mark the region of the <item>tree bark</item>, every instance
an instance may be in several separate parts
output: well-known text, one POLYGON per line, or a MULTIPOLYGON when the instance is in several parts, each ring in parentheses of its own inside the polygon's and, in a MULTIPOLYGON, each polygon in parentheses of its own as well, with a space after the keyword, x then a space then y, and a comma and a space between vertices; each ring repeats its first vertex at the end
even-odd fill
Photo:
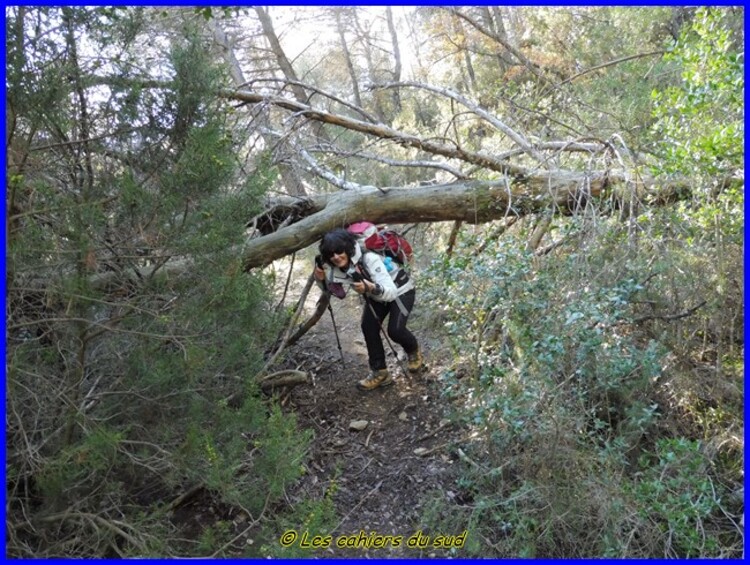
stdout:
POLYGON ((237 58, 233 47, 230 42, 228 37, 223 29, 215 19, 211 19, 208 23, 210 29, 213 34, 214 42, 217 46, 221 48, 225 61, 229 69, 232 81, 237 88, 241 88, 245 84, 246 80, 240 64, 237 58))
MULTIPOLYGON (((216 20, 211 20, 209 26, 213 34, 214 42, 221 50, 229 68, 232 79, 236 88, 240 88, 247 82, 234 50, 225 32, 216 20)), ((292 167, 282 162, 278 164, 279 172, 283 183, 288 193, 295 196, 303 196, 307 193, 299 173, 292 167)), ((265 142, 269 147, 273 147, 274 141, 266 132, 269 121, 267 108, 261 108, 258 117, 261 127, 259 131, 265 142)))
MULTIPOLYGON (((484 7, 482 11, 487 26, 499 37, 503 38, 510 43, 503 18, 501 11, 498 7, 484 7)), ((503 53, 497 52, 495 56, 498 66, 498 71, 501 75, 504 75, 508 69, 509 65, 505 58, 503 53)))
POLYGON ((462 223, 461 221, 455 221, 449 236, 446 252, 447 257, 452 257, 453 252, 462 223))
MULTIPOLYGON (((364 29, 361 24, 357 15, 357 11, 355 9, 353 16, 354 25, 358 32, 363 46, 365 58, 367 65, 370 81, 374 83, 379 81, 377 69, 370 43, 371 39, 369 35, 369 31, 364 29)), ((393 122, 388 117, 379 94, 375 93, 373 96, 373 101, 374 111, 381 123, 390 125, 393 122)))
POLYGON ((517 49, 519 43, 519 39, 521 34, 521 8, 513 6, 507 6, 505 7, 493 7, 492 9, 495 14, 496 19, 504 22, 507 21, 507 26, 505 26, 507 39, 510 45, 517 49))
POLYGON ((268 376, 261 380, 260 385, 263 391, 267 392, 274 388, 287 387, 291 387, 303 384, 309 384, 309 379, 308 374, 302 371, 292 370, 285 370, 268 376))
POLYGON ((623 198, 633 191, 638 199, 664 203, 684 197, 687 186, 678 184, 657 187, 653 180, 645 179, 635 182, 623 175, 606 171, 585 173, 557 171, 519 177, 505 177, 492 181, 473 181, 413 188, 375 189, 358 190, 318 197, 293 204, 287 200, 282 203, 287 213, 295 215, 295 220, 273 233, 248 241, 242 252, 243 266, 246 271, 262 266, 312 244, 329 230, 363 220, 375 223, 405 223, 459 221, 475 224, 505 217, 520 216, 549 210, 553 213, 571 215, 584 208, 591 200, 605 195, 623 193, 623 198))
MULTIPOLYGON (((306 90, 297 76, 295 71, 280 43, 267 8, 259 7, 254 8, 260 20, 264 34, 270 45, 275 58, 279 65, 297 101, 303 104, 307 104, 309 100, 306 90)), ((321 141, 328 141, 328 138, 321 122, 313 124, 313 132, 321 141)))
POLYGON ((457 67, 460 69, 466 92, 472 93, 476 91, 476 76, 471 58, 471 54, 468 48, 466 34, 460 19, 454 18, 452 22, 456 39, 455 43, 459 51, 457 54, 457 67))
POLYGON ((532 232, 526 246, 526 251, 533 252, 537 250, 543 238, 546 234, 552 222, 552 214, 544 214, 538 221, 532 232))
MULTIPOLYGON (((474 181, 410 188, 355 190, 306 198, 283 197, 269 201, 268 211, 252 220, 258 227, 258 236, 233 249, 242 259, 244 271, 265 266, 278 259, 316 243, 326 231, 365 219, 374 223, 414 223, 444 221, 462 221, 473 224, 488 222, 495 219, 519 217, 543 211, 567 215, 575 214, 592 200, 605 197, 627 202, 633 191, 637 199, 655 205, 662 205, 690 198, 690 186, 686 181, 658 184, 652 179, 641 179, 636 182, 624 174, 612 172, 557 172, 504 178, 493 181, 474 181)), ((161 265, 93 275, 89 280, 92 289, 135 284, 154 275, 157 271, 167 277, 177 275, 193 264, 190 259, 175 259, 161 265)), ((28 281, 28 286, 35 286, 33 281, 28 281)))
POLYGON ((341 17, 342 15, 342 9, 337 7, 338 8, 334 8, 334 13, 339 40, 340 44, 345 60, 352 84, 354 102, 356 106, 363 107, 358 81, 358 78, 354 68, 350 51, 345 37, 344 28, 341 17))
POLYGON ((275 32, 272 21, 268 13, 267 9, 257 6, 255 10, 261 23, 262 29, 277 62, 286 79, 290 82, 291 88, 296 100, 303 103, 307 103, 307 95, 304 89, 299 84, 299 80, 290 62, 281 46, 279 39, 275 32))
MULTIPOLYGON (((393 80, 392 82, 397 83, 401 81, 402 66, 401 57, 397 34, 393 18, 392 8, 389 6, 386 7, 386 14, 387 22, 392 44, 394 61, 393 80)), ((393 91, 392 96, 394 107, 394 113, 398 114, 401 110, 401 105, 400 92, 397 88, 393 91)))

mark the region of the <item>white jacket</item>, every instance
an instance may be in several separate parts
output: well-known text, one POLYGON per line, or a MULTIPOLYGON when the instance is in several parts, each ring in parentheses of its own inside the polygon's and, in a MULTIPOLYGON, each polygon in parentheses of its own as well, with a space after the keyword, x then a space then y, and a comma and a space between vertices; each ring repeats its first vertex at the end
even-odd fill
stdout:
MULTIPOLYGON (((380 255, 369 251, 363 253, 362 249, 357 244, 354 256, 350 258, 349 270, 345 271, 327 264, 325 265, 326 275, 326 283, 340 284, 346 292, 355 281, 352 275, 355 271, 355 266, 361 262, 366 272, 366 276, 377 285, 375 292, 367 293, 368 298, 380 302, 391 302, 414 288, 414 284, 400 265, 396 261, 392 263, 395 268, 389 273, 380 255), (405 283, 400 282, 406 279, 405 283)), ((325 288, 321 282, 317 281, 320 288, 325 288)))

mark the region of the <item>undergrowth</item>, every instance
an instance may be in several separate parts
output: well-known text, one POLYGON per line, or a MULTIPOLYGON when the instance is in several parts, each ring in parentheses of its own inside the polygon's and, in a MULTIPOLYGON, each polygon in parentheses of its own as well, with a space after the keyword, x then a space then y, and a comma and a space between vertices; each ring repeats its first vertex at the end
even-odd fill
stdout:
MULTIPOLYGON (((627 226, 614 220, 591 223, 577 217, 556 222, 560 234, 572 234, 571 245, 544 257, 523 250, 529 233, 521 226, 479 254, 474 251, 485 243, 480 235, 465 236, 451 257, 434 262, 421 286, 434 308, 433 322, 450 335, 453 364, 440 377, 446 397, 452 400, 456 418, 470 430, 470 438, 464 446, 467 464, 459 482, 462 495, 450 498, 435 492, 425 519, 436 528, 450 530, 470 529, 472 542, 464 549, 469 555, 503 557, 739 557, 742 551, 742 414, 741 333, 716 330, 741 317, 741 263, 711 262, 716 243, 707 240, 688 251, 680 239, 635 238, 627 226)), ((652 215, 642 222, 639 233, 663 228, 665 216, 652 215)), ((725 258, 739 250, 724 237, 725 258)))

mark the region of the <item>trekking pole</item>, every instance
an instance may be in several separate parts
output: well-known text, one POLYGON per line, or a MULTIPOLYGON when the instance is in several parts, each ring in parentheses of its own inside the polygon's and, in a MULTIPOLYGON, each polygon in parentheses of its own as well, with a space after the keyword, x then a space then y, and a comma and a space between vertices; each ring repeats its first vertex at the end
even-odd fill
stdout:
POLYGON ((329 298, 328 309, 330 313, 333 327, 336 338, 338 348, 341 357, 342 363, 345 363, 341 343, 339 337, 335 320, 330 300, 331 293, 329 291, 328 296, 329 298))
POLYGON ((378 323, 380 330, 382 334, 389 346, 397 362, 400 365, 405 376, 409 375, 408 367, 403 361, 399 359, 398 355, 387 334, 384 328, 380 319, 377 315, 373 307, 368 298, 363 295, 364 298, 372 314, 375 318, 378 323))
MULTIPOLYGON (((383 327, 382 322, 375 312, 374 308, 365 294, 361 294, 379 326, 381 332, 389 346, 396 360, 400 365, 405 375, 409 375, 408 366, 403 365, 403 362, 399 362, 399 357, 386 332, 383 327)), ((360 274, 355 272, 351 275, 355 282, 359 282, 364 279, 360 274)))
MULTIPOLYGON (((331 297, 332 293, 328 290, 325 290, 328 301, 327 307, 330 313, 333 327, 337 343, 338 348, 342 362, 343 364, 345 361, 339 336, 331 304, 331 297)), ((318 268, 323 269, 323 263, 321 255, 315 255, 315 264, 318 268)))

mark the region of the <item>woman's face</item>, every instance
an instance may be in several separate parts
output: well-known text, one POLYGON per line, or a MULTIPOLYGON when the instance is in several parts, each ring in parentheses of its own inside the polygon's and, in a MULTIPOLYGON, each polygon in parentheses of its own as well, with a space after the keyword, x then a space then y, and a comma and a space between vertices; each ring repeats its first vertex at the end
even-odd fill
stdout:
POLYGON ((345 251, 341 251, 330 256, 330 262, 335 266, 341 269, 343 269, 347 267, 349 263, 349 257, 345 251))

